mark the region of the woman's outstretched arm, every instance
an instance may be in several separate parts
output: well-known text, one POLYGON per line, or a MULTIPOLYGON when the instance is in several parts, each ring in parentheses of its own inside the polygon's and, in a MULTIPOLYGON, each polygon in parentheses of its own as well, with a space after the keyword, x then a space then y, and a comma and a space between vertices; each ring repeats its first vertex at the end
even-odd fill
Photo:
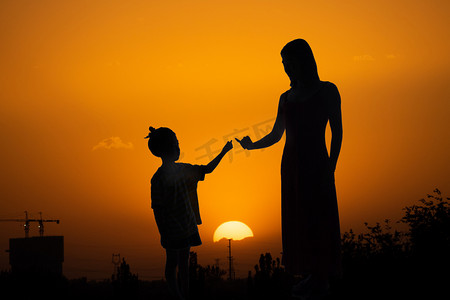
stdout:
POLYGON ((236 141, 238 141, 244 149, 250 150, 257 149, 265 148, 271 146, 276 143, 282 138, 285 128, 285 122, 284 103, 286 99, 287 94, 285 93, 281 95, 278 107, 277 115, 272 131, 262 138, 256 142, 252 142, 249 136, 246 136, 240 140, 236 138, 236 141))

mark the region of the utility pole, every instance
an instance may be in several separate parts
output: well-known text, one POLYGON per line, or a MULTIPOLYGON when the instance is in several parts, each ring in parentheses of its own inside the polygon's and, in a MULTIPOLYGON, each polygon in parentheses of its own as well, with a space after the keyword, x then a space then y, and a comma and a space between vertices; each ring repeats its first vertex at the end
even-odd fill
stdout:
POLYGON ((228 255, 229 263, 229 273, 228 280, 232 280, 234 276, 233 276, 234 274, 233 269, 233 265, 232 260, 233 258, 231 254, 231 240, 233 239, 228 239, 229 243, 228 247, 229 249, 229 257, 228 255))

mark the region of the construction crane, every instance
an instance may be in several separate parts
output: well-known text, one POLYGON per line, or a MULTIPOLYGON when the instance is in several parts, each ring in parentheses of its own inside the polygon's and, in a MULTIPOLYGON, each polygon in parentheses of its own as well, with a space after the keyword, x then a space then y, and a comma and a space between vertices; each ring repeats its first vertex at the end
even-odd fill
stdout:
POLYGON ((0 222, 22 222, 24 223, 25 237, 27 238, 29 237, 30 223, 33 222, 38 222, 39 233, 41 237, 44 235, 44 222, 55 222, 59 225, 60 220, 46 220, 42 219, 42 214, 43 213, 39 212, 40 216, 40 219, 29 219, 28 217, 28 213, 29 212, 25 211, 25 219, 0 219, 0 222))

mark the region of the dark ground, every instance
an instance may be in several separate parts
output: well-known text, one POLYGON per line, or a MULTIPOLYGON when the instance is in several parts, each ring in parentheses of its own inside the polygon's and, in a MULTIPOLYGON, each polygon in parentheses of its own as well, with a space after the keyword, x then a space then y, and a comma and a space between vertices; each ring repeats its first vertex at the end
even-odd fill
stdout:
MULTIPOLYGON (((407 300, 418 299, 424 300, 441 299, 450 299, 450 198, 444 198, 437 188, 432 195, 428 195, 417 204, 404 209, 405 213, 400 222, 405 223, 409 226, 409 232, 399 232, 392 229, 388 220, 373 226, 366 225, 368 231, 357 235, 350 230, 342 235, 342 249, 343 277, 332 282, 329 296, 324 296, 324 300, 403 299, 407 300)), ((129 270, 133 269, 123 260, 113 278, 102 281, 89 281, 85 278, 69 280, 60 275, 32 272, 25 274, 14 274, 10 272, 0 272, 0 299, 33 300, 37 299, 56 300, 66 299, 71 300, 80 299, 87 300, 144 299, 171 300, 165 281, 142 281, 129 270)), ((261 254, 248 278, 229 281, 224 279, 226 272, 216 267, 197 265, 197 253, 192 252, 190 259, 190 300, 291 300, 290 290, 294 282, 293 277, 288 275, 280 264, 279 258, 273 259, 270 253, 261 254)))
MULTIPOLYGON (((135 286, 124 287, 120 290, 116 288, 111 280, 97 281, 89 281, 84 278, 68 280, 62 277, 42 276, 37 277, 17 276, 10 274, 2 273, 0 283, 2 294, 1 299, 88 299, 104 300, 123 299, 150 299, 171 300, 165 281, 137 281, 135 286)), ((323 300, 343 299, 448 299, 449 295, 447 287, 449 282, 446 274, 436 282, 437 274, 431 277, 426 273, 418 277, 414 271, 413 276, 400 277, 401 274, 390 271, 380 278, 374 273, 366 272, 342 279, 333 283, 329 294, 323 300)), ((280 281, 271 279, 260 285, 253 280, 251 285, 248 279, 238 279, 231 281, 225 280, 206 282, 201 290, 193 287, 190 299, 227 300, 239 300, 268 299, 287 300, 294 299, 289 294, 292 280, 280 281)))

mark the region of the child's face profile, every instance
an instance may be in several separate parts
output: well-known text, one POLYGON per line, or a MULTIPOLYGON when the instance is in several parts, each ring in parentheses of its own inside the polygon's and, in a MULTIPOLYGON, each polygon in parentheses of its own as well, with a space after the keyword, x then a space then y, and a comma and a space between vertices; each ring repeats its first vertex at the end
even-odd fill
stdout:
POLYGON ((170 150, 167 154, 165 158, 166 159, 172 161, 176 161, 179 159, 180 155, 180 149, 178 140, 176 137, 176 135, 174 135, 170 142, 169 148, 170 150))

